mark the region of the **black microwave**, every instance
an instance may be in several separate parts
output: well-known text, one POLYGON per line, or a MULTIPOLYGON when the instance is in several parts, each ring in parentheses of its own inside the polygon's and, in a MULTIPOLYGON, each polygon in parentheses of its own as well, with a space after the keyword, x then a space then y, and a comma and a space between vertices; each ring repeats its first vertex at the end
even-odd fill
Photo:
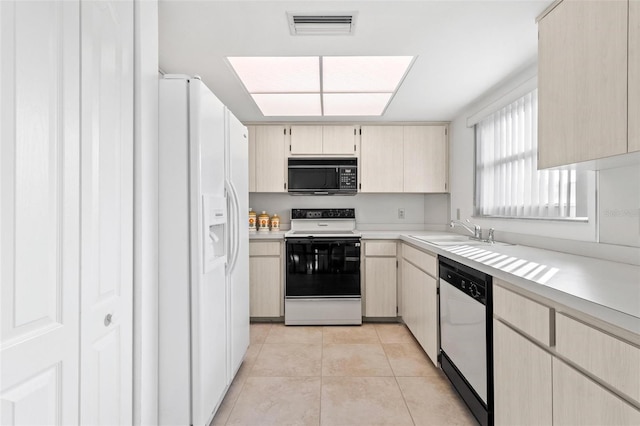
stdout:
POLYGON ((353 158, 288 158, 288 192, 292 194, 335 195, 356 195, 358 184, 357 159, 353 158))

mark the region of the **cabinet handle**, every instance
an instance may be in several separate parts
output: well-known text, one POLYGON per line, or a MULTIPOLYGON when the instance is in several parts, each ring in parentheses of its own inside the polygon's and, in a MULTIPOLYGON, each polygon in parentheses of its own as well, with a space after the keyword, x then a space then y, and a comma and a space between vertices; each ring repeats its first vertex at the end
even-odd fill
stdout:
POLYGON ((105 327, 107 327, 111 324, 112 320, 112 314, 107 314, 104 319, 104 323, 105 327))
POLYGON ((284 186, 285 191, 287 188, 286 187, 287 185, 285 181, 284 186))

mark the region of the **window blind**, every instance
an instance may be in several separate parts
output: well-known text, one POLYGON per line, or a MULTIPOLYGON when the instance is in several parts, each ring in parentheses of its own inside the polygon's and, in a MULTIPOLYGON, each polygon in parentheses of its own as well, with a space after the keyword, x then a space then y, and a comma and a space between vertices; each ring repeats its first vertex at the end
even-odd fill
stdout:
POLYGON ((482 216, 495 216, 533 218, 576 218, 576 172, 571 170, 537 170, 537 88, 484 119, 475 125, 476 137, 476 214, 482 216))

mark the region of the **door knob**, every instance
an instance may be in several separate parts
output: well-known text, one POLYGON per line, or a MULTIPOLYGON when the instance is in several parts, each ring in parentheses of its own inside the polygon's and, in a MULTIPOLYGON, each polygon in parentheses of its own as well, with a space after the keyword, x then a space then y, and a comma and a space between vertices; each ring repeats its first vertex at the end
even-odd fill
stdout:
POLYGON ((107 314, 104 319, 104 325, 107 327, 111 324, 112 320, 112 314, 107 314))

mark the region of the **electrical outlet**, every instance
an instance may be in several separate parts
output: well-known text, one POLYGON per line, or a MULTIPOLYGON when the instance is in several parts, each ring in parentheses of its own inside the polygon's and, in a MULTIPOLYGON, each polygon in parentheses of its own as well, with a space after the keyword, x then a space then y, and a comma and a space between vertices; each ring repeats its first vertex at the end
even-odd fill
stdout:
POLYGON ((405 209, 403 208, 399 208, 398 211, 398 218, 401 219, 405 219, 405 209))

